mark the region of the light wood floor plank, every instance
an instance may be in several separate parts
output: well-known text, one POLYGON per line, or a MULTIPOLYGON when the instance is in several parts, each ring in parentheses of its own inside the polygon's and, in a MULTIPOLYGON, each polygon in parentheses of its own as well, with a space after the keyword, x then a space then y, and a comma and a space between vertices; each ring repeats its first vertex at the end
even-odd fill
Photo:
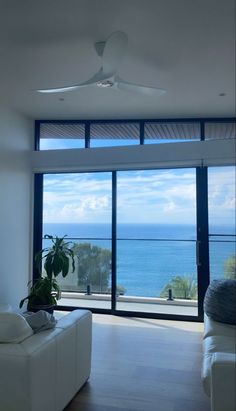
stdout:
POLYGON ((66 408, 66 411, 189 411, 210 411, 209 400, 203 392, 200 375, 202 355, 202 337, 203 325, 199 323, 193 323, 159 320, 117 317, 93 314, 93 348, 91 377, 89 381, 66 408))

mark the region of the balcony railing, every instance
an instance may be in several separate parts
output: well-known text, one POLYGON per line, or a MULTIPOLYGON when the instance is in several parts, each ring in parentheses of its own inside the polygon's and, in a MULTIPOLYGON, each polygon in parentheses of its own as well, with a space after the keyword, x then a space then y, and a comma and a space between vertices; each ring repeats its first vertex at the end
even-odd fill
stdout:
MULTIPOLYGON (((197 315, 198 306, 197 297, 196 239, 140 238, 118 238, 116 244, 116 253, 117 257, 116 268, 117 287, 116 300, 116 306, 118 310, 158 312, 192 315, 197 315), (175 277, 179 277, 179 290, 176 282, 175 277), (182 295, 181 292, 181 277, 182 279, 182 295), (188 287, 194 287, 191 291, 188 287), (166 287, 166 293, 162 292, 166 287)), ((78 238, 69 237, 68 241, 74 242, 78 250, 82 244, 90 244, 99 248, 101 255, 94 261, 92 254, 87 256, 87 260, 83 267, 79 265, 80 259, 84 260, 85 257, 80 255, 75 273, 71 273, 65 278, 58 278, 62 291, 62 299, 60 304, 64 305, 97 308, 111 308, 111 238, 78 238), (95 267, 102 258, 102 250, 108 250, 110 254, 109 267, 95 267), (83 281, 79 280, 83 270, 87 271, 84 275, 83 281), (91 257, 91 268, 89 263, 91 257)), ((211 278, 224 278, 225 262, 235 254, 235 235, 213 235, 209 237, 211 278)), ((44 240, 44 246, 49 245, 48 240, 44 240)))

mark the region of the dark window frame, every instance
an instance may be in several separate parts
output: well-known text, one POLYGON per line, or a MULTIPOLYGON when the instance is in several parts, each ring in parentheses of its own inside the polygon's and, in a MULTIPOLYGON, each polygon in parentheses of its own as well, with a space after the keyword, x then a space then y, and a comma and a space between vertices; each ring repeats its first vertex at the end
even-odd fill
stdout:
MULTIPOLYGON (((35 150, 38 151, 40 150, 40 124, 84 124, 85 128, 84 143, 84 148, 90 148, 90 135, 91 125, 102 124, 130 124, 135 123, 139 125, 139 145, 145 144, 145 124, 158 123, 162 124, 166 124, 177 123, 177 124, 186 123, 186 124, 190 123, 199 125, 200 131, 199 139, 194 139, 191 141, 203 141, 205 133, 204 131, 207 123, 227 123, 236 122, 236 117, 214 118, 211 117, 207 118, 182 118, 160 119, 115 119, 107 120, 109 119, 89 120, 46 120, 35 120, 35 150)), ((175 140, 172 142, 181 142, 175 140)), ((80 150, 82 148, 77 148, 80 150)), ((183 138, 183 142, 185 141, 183 138)))
MULTIPOLYGON (((196 167, 196 190, 197 194, 196 198, 197 206, 197 244, 200 262, 198 265, 198 316, 192 316, 169 314, 148 313, 136 311, 124 311, 116 309, 116 220, 117 210, 116 197, 117 193, 116 180, 116 171, 105 170, 112 173, 112 290, 111 309, 88 308, 94 313, 98 313, 145 318, 153 318, 171 320, 194 321, 194 322, 203 321, 203 306, 204 296, 210 280, 209 259, 209 231, 208 226, 209 222, 208 215, 208 177, 207 173, 208 167, 196 167), (204 275, 200 274, 204 271, 204 275)), ((94 123, 139 123, 140 127, 140 145, 144 145, 145 139, 144 130, 145 122, 166 123, 176 122, 183 123, 200 123, 200 137, 199 141, 205 141, 205 124, 213 122, 217 123, 236 122, 236 117, 225 118, 207 118, 149 119, 109 120, 35 120, 35 150, 39 151, 40 133, 40 123, 55 123, 59 124, 70 123, 85 123, 85 148, 90 148, 90 126, 94 123)), ((33 255, 42 248, 43 201, 43 175, 48 173, 36 173, 34 181, 34 212, 33 255)), ((84 307, 70 307, 57 304, 58 309, 68 311, 84 307)), ((39 274, 35 266, 33 268, 33 279, 35 280, 39 274)))
MULTIPOLYGON (((112 280, 111 309, 101 309, 92 307, 88 307, 93 313, 103 313, 124 316, 135 316, 143 318, 152 318, 188 321, 203 321, 203 300, 209 281, 209 275, 204 277, 201 274, 201 267, 197 266, 198 281, 199 289, 201 289, 200 283, 203 277, 204 279, 204 286, 198 297, 198 316, 193 316, 173 314, 155 313, 148 313, 137 311, 124 311, 116 308, 116 285, 117 273, 116 271, 117 257, 117 198, 117 171, 105 171, 110 172, 112 181, 112 263, 112 271, 111 276, 112 280)), ((43 217, 43 176, 50 173, 37 173, 35 176, 35 199, 34 222, 34 256, 42 247, 43 217)), ((201 227, 201 229, 197 229, 197 241, 201 242, 202 251, 208 249, 204 247, 209 239, 205 237, 199 236, 199 232, 203 233, 202 228, 205 222, 204 215, 204 207, 207 207, 207 202, 202 201, 201 197, 197 203, 201 204, 201 209, 199 213, 196 206, 197 218, 196 227, 201 227)), ((199 178, 198 175, 202 173, 202 169, 205 172, 206 167, 202 168, 193 167, 196 169, 196 189, 197 193, 200 193, 204 177, 199 178)), ((79 306, 69 307, 58 304, 57 308, 60 310, 70 311, 79 308, 84 308, 79 306)), ((35 266, 34 269, 34 281, 38 278, 39 274, 35 266)), ((51 174, 66 174, 70 172, 56 172, 51 174)), ((88 173, 86 172, 78 172, 78 174, 88 173)), ((204 261, 202 257, 200 261, 204 261)), ((204 263, 204 267, 208 264, 204 263)))

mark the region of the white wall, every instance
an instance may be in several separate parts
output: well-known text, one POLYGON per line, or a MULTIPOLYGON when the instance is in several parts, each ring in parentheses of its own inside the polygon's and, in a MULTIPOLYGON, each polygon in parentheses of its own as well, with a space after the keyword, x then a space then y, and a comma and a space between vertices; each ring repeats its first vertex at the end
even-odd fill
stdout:
POLYGON ((33 140, 33 122, 21 115, 11 110, 0 110, 0 303, 8 302, 14 306, 18 306, 19 300, 26 295, 31 267, 31 231, 32 187, 32 176, 30 162, 30 152, 32 148, 33 140))
POLYGON ((152 144, 140 146, 112 147, 83 149, 55 150, 32 152, 32 166, 34 171, 39 172, 74 171, 121 170, 145 168, 188 167, 193 167, 203 165, 229 165, 235 163, 235 140, 218 140, 214 141, 209 141, 189 142, 165 144, 152 144))

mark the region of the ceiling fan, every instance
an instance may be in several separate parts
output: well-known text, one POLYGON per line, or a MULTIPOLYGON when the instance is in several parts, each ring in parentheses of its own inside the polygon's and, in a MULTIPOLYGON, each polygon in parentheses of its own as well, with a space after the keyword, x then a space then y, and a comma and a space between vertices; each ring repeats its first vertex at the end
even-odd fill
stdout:
POLYGON ((163 89, 154 87, 146 87, 148 86, 132 83, 121 79, 117 73, 118 67, 127 47, 128 39, 127 35, 121 31, 116 31, 111 34, 105 42, 97 42, 94 46, 98 56, 102 58, 102 63, 101 67, 97 73, 85 82, 79 84, 54 88, 38 89, 37 92, 42 93, 57 93, 77 90, 83 87, 90 86, 96 86, 102 88, 113 88, 130 92, 137 92, 146 95, 151 95, 160 96, 167 91, 163 89))

